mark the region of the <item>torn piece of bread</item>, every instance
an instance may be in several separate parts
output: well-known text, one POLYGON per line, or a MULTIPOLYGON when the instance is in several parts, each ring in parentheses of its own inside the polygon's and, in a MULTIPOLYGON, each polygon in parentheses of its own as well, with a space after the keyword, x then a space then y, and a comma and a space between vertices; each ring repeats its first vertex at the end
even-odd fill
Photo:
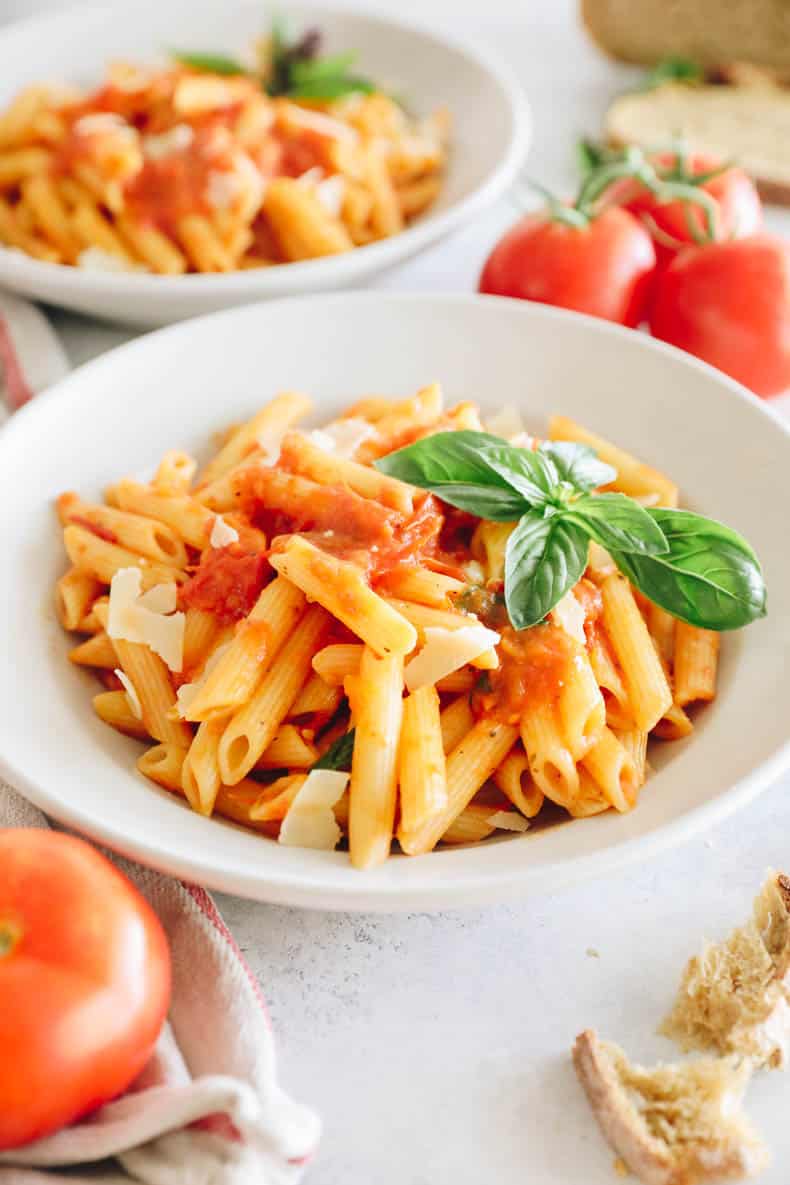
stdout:
POLYGON ((629 62, 651 65, 669 57, 687 58, 708 67, 739 59, 783 70, 790 70, 790 6, 784 0, 689 0, 581 0, 581 15, 588 32, 606 53, 629 62))
POLYGON ((645 148, 665 146, 681 138, 691 151, 733 161, 752 176, 765 201, 790 205, 790 88, 766 85, 685 85, 681 83, 666 83, 652 90, 628 92, 615 99, 605 115, 604 133, 608 142, 615 146, 636 145, 645 148))
POLYGON ((698 1049, 740 1054, 751 1059, 755 1064, 777 1068, 785 1066, 790 1056, 790 879, 784 875, 771 872, 754 903, 752 919, 719 944, 706 944, 700 954, 692 958, 686 966, 676 1000, 660 1031, 677 1042, 684 1049, 698 1049))
POLYGON ((603 1042, 589 1029, 578 1036, 573 1049, 573 1063, 602 1132, 611 1146, 645 1185, 695 1185, 706 1182, 734 1180, 757 1173, 767 1162, 767 1151, 739 1109, 752 1069, 747 1061, 702 1058, 683 1065, 660 1065, 650 1070, 631 1063, 617 1046, 603 1042))

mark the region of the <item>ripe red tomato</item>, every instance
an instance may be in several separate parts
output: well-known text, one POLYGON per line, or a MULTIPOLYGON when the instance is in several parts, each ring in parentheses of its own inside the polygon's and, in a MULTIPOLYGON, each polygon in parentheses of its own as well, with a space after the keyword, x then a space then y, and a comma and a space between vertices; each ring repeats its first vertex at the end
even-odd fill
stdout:
POLYGON ((0 1149, 13 1148, 57 1129, 123 1092, 141 1070, 152 1052, 170 1003, 170 959, 166 937, 156 915, 134 887, 100 853, 78 838, 42 829, 0 829, 0 1145, 0 1149))
MULTIPOLYGON (((682 180, 710 196, 715 202, 714 228, 716 240, 749 236, 761 229, 763 216, 762 205, 755 185, 744 171, 735 167, 727 167, 706 181, 697 182, 693 179, 715 171, 722 163, 712 156, 694 155, 685 159, 680 167, 678 154, 670 152, 652 155, 650 161, 660 178, 666 181, 682 180)), ((661 267, 670 261, 678 249, 693 243, 707 231, 702 207, 681 199, 661 200, 636 179, 626 178, 612 186, 605 195, 606 204, 617 203, 647 221, 655 238, 658 262, 661 267)))
POLYGON ((572 226, 547 214, 529 215, 516 224, 495 247, 484 266, 479 285, 479 292, 542 302, 632 326, 642 321, 656 258, 651 236, 628 211, 614 207, 594 217, 584 226, 572 226))
POLYGON ((778 393, 790 385, 790 244, 767 234, 683 250, 658 280, 650 321, 652 334, 693 354, 714 365, 762 396, 778 393))

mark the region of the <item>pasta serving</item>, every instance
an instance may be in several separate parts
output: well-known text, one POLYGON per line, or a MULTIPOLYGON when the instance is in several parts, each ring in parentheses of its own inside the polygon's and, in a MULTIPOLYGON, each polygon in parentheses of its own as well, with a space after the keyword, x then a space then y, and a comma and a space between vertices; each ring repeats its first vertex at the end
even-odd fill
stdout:
POLYGON ((227 434, 202 473, 187 452, 166 452, 150 482, 119 479, 98 505, 66 492, 57 501, 70 567, 57 584, 57 606, 63 627, 86 636, 70 653, 71 662, 94 670, 105 687, 92 702, 104 723, 146 744, 137 769, 204 815, 218 814, 286 844, 332 849, 347 842, 352 864, 363 868, 387 860, 395 839, 407 855, 526 829, 560 811, 575 818, 634 809, 648 773, 647 741, 680 739, 693 731, 691 710, 715 696, 719 632, 764 613, 758 566, 749 573, 748 607, 708 609, 684 576, 678 620, 668 612, 666 580, 651 601, 643 594, 652 564, 683 566, 674 538, 693 519, 698 565, 704 520, 676 509, 679 491, 670 479, 563 416, 551 419, 548 443, 527 436, 516 412, 506 410, 484 423, 471 402, 445 408, 438 384, 402 400, 363 398, 322 429, 297 430, 312 405, 303 394, 284 391, 227 434), (711 629, 688 623, 697 614, 727 612, 711 629), (564 549, 545 597, 546 567, 557 547, 564 549), (543 532, 538 555, 528 540, 543 532))
POLYGON ((254 70, 217 55, 184 54, 164 68, 144 68, 123 62, 111 65, 105 84, 86 95, 47 85, 27 87, 0 116, 0 243, 45 261, 104 271, 144 271, 166 275, 226 272, 329 256, 394 235, 430 206, 441 190, 449 121, 443 110, 422 121, 408 115, 396 100, 346 70, 347 55, 317 59, 318 34, 308 34, 293 47, 269 38, 254 70))

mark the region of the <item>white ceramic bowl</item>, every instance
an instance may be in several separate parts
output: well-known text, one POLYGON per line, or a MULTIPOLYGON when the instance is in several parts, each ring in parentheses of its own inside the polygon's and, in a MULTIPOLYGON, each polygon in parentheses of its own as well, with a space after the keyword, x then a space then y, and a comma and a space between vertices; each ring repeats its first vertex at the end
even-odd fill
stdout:
POLYGON ((788 764, 788 670, 790 666, 790 553, 785 542, 790 501, 790 433, 752 396, 711 368, 633 331, 537 305, 487 298, 362 293, 285 301, 232 310, 144 337, 82 368, 17 414, 0 434, 0 503, 3 515, 4 578, 0 584, 0 615, 6 635, 0 658, 0 772, 54 816, 152 865, 218 888, 277 902, 349 909, 437 908, 529 894, 607 870, 700 831, 746 801, 788 764), (70 644, 55 619, 51 586, 66 566, 51 499, 67 487, 92 497, 120 474, 149 472, 167 447, 205 449, 219 424, 242 419, 277 390, 288 386, 315 394, 319 422, 365 392, 404 394, 435 378, 443 381, 449 400, 474 398, 490 409, 515 401, 538 433, 553 410, 576 417, 678 478, 686 504, 721 518, 746 534, 763 560, 769 591, 769 617, 723 640, 719 698, 700 714, 693 738, 653 749, 654 772, 636 810, 626 816, 610 814, 461 850, 444 850, 419 858, 394 857, 378 870, 355 872, 346 855, 284 847, 229 824, 200 817, 135 772, 139 744, 109 730, 91 712, 95 680, 65 660, 70 644))
MULTIPOLYGON (((506 190, 525 159, 531 128, 526 99, 507 68, 480 48, 402 21, 328 7, 282 4, 291 29, 318 27, 325 32, 328 50, 358 49, 360 69, 406 97, 417 113, 426 114, 444 104, 453 114, 453 135, 450 164, 443 192, 433 208, 401 234, 340 256, 224 275, 153 276, 145 274, 102 274, 38 261, 0 246, 0 284, 28 296, 106 319, 152 326, 256 300, 351 286, 417 253, 475 216, 506 190)), ((0 32, 0 106, 4 106, 21 87, 34 81, 57 80, 89 85, 98 81, 108 60, 123 58, 141 62, 160 60, 168 47, 214 49, 239 54, 265 29, 266 11, 258 0, 226 0, 221 4, 198 4, 193 0, 137 1, 122 7, 78 9, 12 26, 0 32)))

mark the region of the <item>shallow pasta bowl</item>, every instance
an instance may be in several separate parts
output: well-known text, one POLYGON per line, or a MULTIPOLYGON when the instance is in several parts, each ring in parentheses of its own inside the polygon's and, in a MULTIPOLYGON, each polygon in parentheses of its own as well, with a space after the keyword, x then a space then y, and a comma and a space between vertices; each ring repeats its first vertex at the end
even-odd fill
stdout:
POLYGON ((147 863, 208 885, 266 900, 314 907, 360 909, 437 908, 527 895, 608 870, 705 830, 751 797, 789 764, 787 674, 790 657, 790 555, 784 541, 790 492, 790 433, 756 399, 707 366, 641 335, 550 308, 487 298, 359 293, 292 300, 233 310, 147 336, 87 365, 21 411, 0 434, 0 504, 3 508, 4 578, 0 585, 0 615, 6 635, 0 658, 0 772, 52 815, 147 863), (554 411, 575 417, 679 480, 684 502, 743 531, 763 560, 769 592, 769 617, 723 640, 718 699, 700 715, 689 740, 652 748, 653 773, 634 812, 573 821, 512 838, 410 858, 395 855, 381 868, 359 873, 350 866, 347 854, 286 847, 217 819, 201 818, 136 773, 139 743, 112 732, 92 714, 95 680, 66 661, 71 642, 60 630, 53 608, 53 583, 66 567, 51 500, 62 490, 76 487, 87 498, 123 474, 147 474, 167 448, 186 447, 205 455, 217 426, 242 420, 280 389, 303 390, 316 397, 316 422, 323 422, 363 393, 409 394, 432 379, 441 379, 449 400, 476 399, 489 411, 514 402, 537 433, 554 411))
MULTIPOLYGON (((442 193, 433 207, 399 235, 340 255, 304 262, 217 275, 154 276, 149 274, 103 273, 38 261, 17 251, 0 248, 0 284, 28 296, 107 319, 153 326, 255 300, 350 286, 417 253, 474 217, 505 191, 523 162, 529 142, 530 122, 525 98, 507 68, 479 48, 402 21, 325 7, 298 5, 284 9, 293 30, 318 26, 325 34, 328 53, 357 49, 361 70, 404 98, 419 116, 446 105, 453 117, 451 156, 442 193)), ((238 55, 262 34, 267 12, 256 0, 204 5, 178 0, 163 4, 145 1, 114 10, 109 21, 105 7, 81 9, 22 23, 0 32, 0 106, 4 107, 21 88, 33 82, 66 81, 89 86, 98 83, 109 60, 162 61, 168 47, 207 49, 238 55)))

